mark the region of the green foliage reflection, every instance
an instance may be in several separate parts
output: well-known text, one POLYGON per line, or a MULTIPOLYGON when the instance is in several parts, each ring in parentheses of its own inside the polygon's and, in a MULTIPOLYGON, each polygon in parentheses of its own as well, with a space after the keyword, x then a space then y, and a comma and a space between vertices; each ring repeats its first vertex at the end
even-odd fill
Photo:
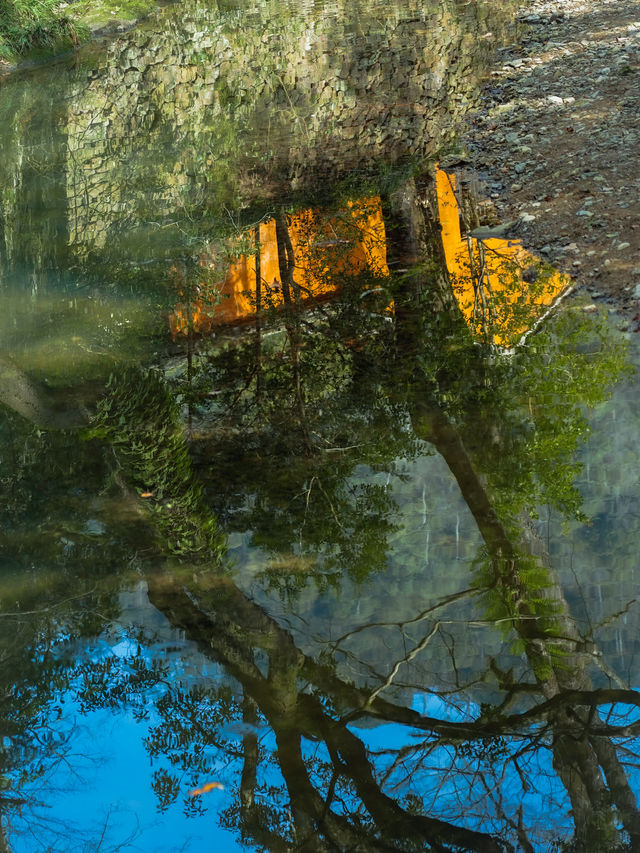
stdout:
POLYGON ((115 448, 130 481, 141 494, 148 495, 148 504, 154 524, 160 535, 162 547, 172 554, 199 560, 217 562, 223 550, 222 540, 215 520, 204 502, 201 486, 194 481, 191 461, 184 436, 178 409, 160 376, 155 372, 130 368, 117 375, 113 373, 107 385, 107 394, 100 400, 91 426, 85 433, 86 437, 106 440, 115 448))

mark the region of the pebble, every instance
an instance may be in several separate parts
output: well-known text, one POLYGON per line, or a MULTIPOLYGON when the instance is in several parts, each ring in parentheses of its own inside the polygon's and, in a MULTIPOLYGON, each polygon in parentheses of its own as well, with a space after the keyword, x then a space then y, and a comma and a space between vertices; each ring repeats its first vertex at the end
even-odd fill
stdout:
POLYGON ((496 206, 505 221, 518 213, 521 223, 534 223, 524 230, 531 248, 547 260, 563 258, 582 280, 597 281, 610 299, 629 285, 640 301, 640 178, 637 169, 637 152, 640 141, 640 92, 635 71, 640 67, 640 21, 632 24, 639 0, 626 4, 618 0, 563 0, 561 12, 557 0, 519 0, 520 43, 510 45, 503 52, 494 91, 487 95, 482 127, 471 135, 469 148, 483 159, 489 173, 509 175, 496 206), (636 264, 633 275, 623 268, 623 258, 636 264))

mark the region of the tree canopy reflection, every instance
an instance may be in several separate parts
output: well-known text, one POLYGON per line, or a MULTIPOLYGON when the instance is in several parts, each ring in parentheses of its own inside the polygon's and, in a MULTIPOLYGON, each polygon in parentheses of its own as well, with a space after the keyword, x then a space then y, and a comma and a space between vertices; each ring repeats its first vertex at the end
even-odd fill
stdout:
MULTIPOLYGON (((625 760, 632 753, 639 699, 633 690, 594 688, 592 677, 599 661, 593 641, 580 635, 533 519, 542 503, 581 519, 575 451, 589 429, 584 407, 599 403, 624 369, 624 353, 605 326, 576 310, 563 313, 509 358, 497 357, 491 346, 476 341, 451 297, 429 214, 430 197, 417 185, 383 201, 387 231, 396 237, 387 257, 400 268, 383 287, 371 271, 342 278, 339 300, 305 311, 291 276, 296 256, 287 248, 280 270, 283 289, 289 288, 275 327, 267 323, 237 339, 191 351, 189 370, 172 383, 191 410, 194 469, 205 479, 208 505, 226 532, 252 530, 253 544, 274 556, 263 582, 280 588, 291 611, 308 581, 339 584, 346 572, 362 583, 384 567, 397 509, 390 490, 367 482, 363 470, 393 473, 398 461, 434 451, 446 461, 483 541, 465 589, 418 611, 402 657, 386 662, 386 676, 351 661, 352 678, 341 667, 345 636, 316 657, 301 650, 294 635, 228 576, 186 565, 147 575, 150 600, 234 678, 235 690, 169 688, 156 704, 159 717, 147 745, 158 763, 157 792, 164 806, 180 795, 179 767, 195 786, 207 773, 212 754, 229 769, 235 800, 223 817, 247 843, 272 849, 533 849, 545 840, 540 827, 530 826, 512 786, 541 794, 543 774, 551 799, 568 799, 575 824, 575 850, 634 849, 639 819, 625 760), (441 696, 438 714, 421 713, 407 705, 407 687, 397 690, 395 677, 441 637, 462 598, 472 602, 475 621, 503 632, 517 648, 518 672, 494 657, 478 676, 492 697, 478 706, 468 684, 441 696), (368 720, 404 728, 401 744, 375 749, 365 734, 368 720), (422 260, 407 269, 399 264, 412 256, 422 260), (228 736, 234 723, 242 739, 228 736)), ((412 690, 427 694, 438 687, 414 682, 412 690)), ((287 218, 280 218, 281 243, 286 244, 287 218)), ((204 803, 191 799, 187 807, 196 812, 204 803)))
MULTIPOLYGON (((146 495, 143 511, 156 536, 154 562, 142 565, 152 603, 205 654, 223 666, 229 679, 221 686, 174 684, 144 656, 99 671, 90 661, 75 670, 75 687, 87 707, 114 707, 146 696, 154 707, 147 748, 154 763, 154 786, 161 810, 182 798, 190 815, 206 808, 206 800, 187 794, 217 773, 232 792, 231 804, 220 817, 246 845, 268 850, 532 850, 551 843, 564 850, 634 850, 639 834, 633 779, 640 700, 636 691, 602 684, 596 638, 581 635, 534 520, 538 506, 552 505, 568 517, 582 518, 575 452, 589 430, 585 409, 600 403, 625 370, 624 351, 606 324, 570 308, 540 329, 509 357, 499 356, 490 342, 477 340, 458 308, 442 258, 430 179, 424 178, 382 198, 389 276, 367 266, 353 272, 327 265, 324 276, 339 278, 339 298, 310 306, 295 280, 296 257, 286 211, 275 212, 282 303, 241 334, 185 344, 184 357, 162 376, 156 371, 115 371, 84 437, 106 449, 101 477, 146 495), (375 624, 354 620, 350 633, 317 640, 313 653, 288 623, 311 584, 343 590, 346 577, 362 587, 386 569, 400 517, 390 482, 403 476, 403 463, 434 453, 445 462, 477 527, 481 545, 457 592, 437 597, 417 595, 411 619, 395 620, 391 598, 388 619, 375 624), (504 644, 469 681, 457 676, 467 667, 450 626, 460 619, 504 635, 504 644), (249 591, 236 566, 227 564, 221 532, 246 534, 265 555, 263 575, 249 591), (437 644, 456 676, 445 691, 421 661, 437 644), (553 815, 545 828, 532 820, 532 803, 553 815), (398 642, 380 643, 381 629, 398 636, 398 642), (358 657, 370 635, 371 657, 358 657)), ((417 563, 406 572, 420 578, 417 563)))

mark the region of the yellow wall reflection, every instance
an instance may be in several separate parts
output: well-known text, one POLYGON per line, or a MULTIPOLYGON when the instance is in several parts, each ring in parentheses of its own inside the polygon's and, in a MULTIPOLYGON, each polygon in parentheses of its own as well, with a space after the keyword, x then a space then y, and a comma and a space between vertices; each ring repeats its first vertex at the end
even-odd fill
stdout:
MULTIPOLYGON (((376 276, 387 276, 386 241, 380 198, 374 197, 349 202, 346 211, 328 217, 315 210, 308 209, 287 218, 287 230, 295 261, 293 280, 299 300, 322 299, 339 289, 341 279, 368 270, 376 276)), ((211 285, 197 282, 189 300, 178 304, 170 317, 171 332, 174 337, 191 329, 204 334, 216 325, 248 320, 255 316, 258 296, 256 254, 241 254, 231 262, 224 281, 211 285)), ((260 303, 262 308, 283 305, 283 296, 275 218, 259 224, 260 303)), ((213 259, 202 258, 203 272, 213 259)), ((185 286, 178 278, 177 283, 185 296, 185 286)))
MULTIPOLYGON (((462 313, 476 335, 500 346, 511 348, 569 286, 569 277, 559 273, 525 250, 519 240, 511 240, 486 233, 482 236, 463 236, 454 175, 436 168, 436 188, 445 259, 454 292, 462 313)), ((310 208, 286 219, 286 230, 294 260, 292 297, 302 301, 326 298, 339 289, 342 279, 367 271, 378 277, 389 275, 386 256, 386 237, 380 197, 372 197, 349 202, 345 211, 328 216, 310 208)), ((215 325, 236 323, 254 318, 258 309, 281 306, 284 300, 275 218, 259 224, 259 252, 240 254, 232 260, 223 281, 210 281, 215 259, 204 254, 201 264, 202 279, 189 286, 176 268, 172 270, 176 287, 184 301, 179 303, 170 317, 171 332, 174 338, 191 330, 207 334, 215 325)))
POLYGON ((463 315, 476 334, 491 342, 503 347, 513 347, 554 302, 567 290, 570 279, 542 262, 523 247, 521 241, 492 235, 488 228, 483 236, 462 236, 459 205, 456 196, 455 176, 441 169, 436 169, 436 180, 439 216, 442 229, 442 238, 447 266, 454 292, 463 315))

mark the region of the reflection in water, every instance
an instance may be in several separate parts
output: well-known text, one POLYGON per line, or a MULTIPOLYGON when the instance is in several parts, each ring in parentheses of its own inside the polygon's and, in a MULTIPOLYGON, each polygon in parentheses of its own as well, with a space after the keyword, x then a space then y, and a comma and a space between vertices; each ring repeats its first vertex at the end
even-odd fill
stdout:
POLYGON ((73 265, 126 272, 132 262, 146 262, 181 253, 194 235, 203 241, 235 229, 247 208, 260 219, 286 194, 308 194, 315 203, 342 181, 344 186, 365 184, 372 177, 390 180, 413 160, 429 156, 452 139, 456 124, 477 98, 477 81, 508 14, 493 4, 395 0, 391 4, 358 0, 321 3, 256 2, 251 9, 189 0, 168 7, 138 29, 112 40, 103 52, 88 47, 73 66, 35 72, 26 79, 5 82, 0 107, 3 157, 0 166, 0 266, 9 271, 24 263, 29 280, 40 288, 73 265))
POLYGON ((491 228, 479 228, 463 237, 461 233, 459 205, 456 196, 456 177, 439 168, 436 173, 439 215, 448 271, 453 279, 456 296, 467 322, 485 338, 505 347, 514 346, 540 316, 569 288, 569 277, 557 272, 525 250, 519 240, 493 236, 491 228))
MULTIPOLYGON (((614 676, 597 655, 597 635, 582 632, 532 516, 541 504, 581 519, 575 452, 588 426, 583 407, 594 407, 624 372, 624 353, 612 332, 588 315, 569 310, 536 334, 536 343, 497 361, 490 345, 478 345, 452 296, 446 269, 433 270, 442 249, 427 182, 402 189, 416 202, 412 214, 383 200, 389 262, 398 257, 397 246, 422 247, 424 263, 390 272, 384 292, 366 291, 366 270, 323 269, 324 281, 341 280, 340 297, 313 309, 293 297, 270 325, 252 327, 228 343, 204 342, 168 380, 155 372, 115 370, 84 436, 89 457, 101 448, 106 470, 98 473, 94 525, 84 524, 86 538, 100 540, 114 521, 100 507, 101 495, 130 499, 147 530, 148 557, 133 545, 151 603, 182 636, 184 659, 167 670, 152 638, 140 635, 126 652, 62 660, 59 690, 85 714, 122 714, 125 708, 138 709, 152 763, 151 783, 161 815, 187 814, 195 823, 220 806, 219 821, 245 848, 479 850, 536 849, 571 838, 576 850, 632 849, 638 840, 638 818, 627 755, 636 753, 637 692, 606 684, 614 676), (425 558, 413 545, 411 493, 423 478, 443 497, 455 487, 456 539, 461 521, 467 559, 454 560, 458 548, 425 558), (195 654, 219 667, 217 678, 176 678, 195 654), (188 405, 193 423, 190 453, 184 441, 176 399, 188 405), (376 610, 362 617, 352 604, 364 595, 377 598, 376 610), (224 786, 195 797, 190 793, 214 782, 224 786), (550 818, 542 827, 535 816, 544 811, 550 818), (386 311, 390 292, 396 309, 386 311)), ((434 546, 449 524, 450 507, 428 506, 423 490, 421 533, 428 523, 434 546)), ((25 768, 21 790, 28 791, 34 764, 14 752, 7 770, 25 768)), ((42 724, 58 736, 50 692, 42 695, 42 724)), ((102 637, 102 615, 86 632, 102 637)), ((46 612, 40 618, 59 636, 46 612)))
MULTIPOLYGON (((188 304, 180 303, 169 317, 172 337, 193 331, 204 335, 217 325, 251 318, 265 308, 283 306, 291 297, 281 279, 288 253, 293 258, 292 287, 298 291, 303 301, 323 298, 333 293, 341 276, 354 276, 364 271, 382 280, 390 275, 386 260, 386 240, 381 198, 376 197, 349 202, 344 214, 330 215, 308 209, 292 216, 280 215, 280 239, 275 217, 256 226, 254 251, 233 260, 223 281, 210 284, 200 280, 190 288, 182 273, 172 268, 180 296, 192 293, 188 304)), ((474 331, 484 339, 504 347, 514 346, 570 287, 569 277, 544 264, 523 248, 520 240, 489 236, 462 236, 459 207, 455 192, 455 176, 437 167, 435 190, 445 258, 455 296, 464 317, 474 331)), ((195 278, 211 277, 216 265, 214 258, 203 256, 195 278)), ((491 228, 479 228, 471 233, 492 232, 491 228)))
POLYGON ((640 845, 637 761, 640 729, 634 575, 638 493, 634 463, 638 413, 629 392, 628 354, 614 329, 569 303, 520 341, 567 284, 514 245, 462 237, 451 177, 407 161, 431 157, 449 140, 453 114, 472 101, 483 35, 497 13, 483 4, 398 2, 387 4, 258 4, 250 10, 189 2, 66 67, 4 85, 0 187, 0 401, 0 535, 3 571, 0 586, 0 850, 149 849, 576 851, 634 850, 640 845), (631 464, 613 465, 606 398, 617 384, 617 425, 631 434, 631 464), (619 597, 602 595, 604 565, 619 597), (604 425, 586 444, 593 411, 604 425), (582 471, 583 453, 598 461, 582 471), (631 508, 617 525, 620 504, 631 508))
MULTIPOLYGON (((208 284, 199 280, 192 289, 175 267, 171 269, 181 296, 191 289, 191 298, 187 304, 179 304, 169 317, 172 337, 192 330, 202 334, 210 331, 214 326, 252 318, 262 310, 285 305, 291 298, 288 288, 296 291, 303 302, 323 299, 335 292, 336 277, 353 277, 364 271, 383 277, 389 274, 386 265, 386 244, 380 197, 348 202, 345 213, 328 216, 309 209, 292 216, 279 215, 255 226, 255 251, 233 259, 223 281, 208 284), (290 284, 283 275, 289 253, 294 259, 290 284)), ((205 255, 201 260, 197 278, 209 278, 216 269, 216 259, 205 255)))

